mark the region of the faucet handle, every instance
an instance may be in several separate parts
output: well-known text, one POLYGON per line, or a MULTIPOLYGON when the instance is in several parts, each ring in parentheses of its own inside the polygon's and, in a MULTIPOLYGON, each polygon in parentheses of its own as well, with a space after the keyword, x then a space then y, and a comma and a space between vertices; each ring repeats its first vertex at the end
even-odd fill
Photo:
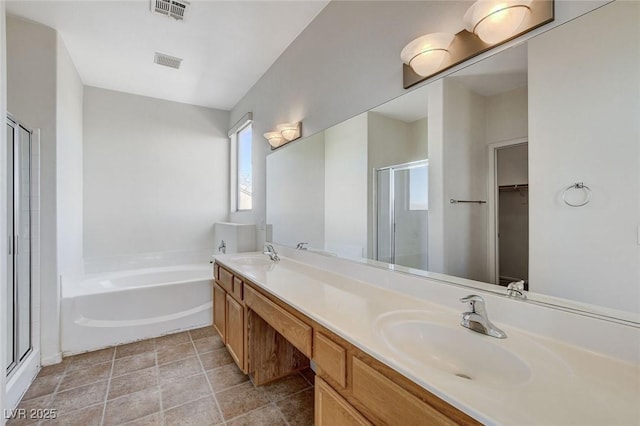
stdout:
POLYGON ((463 303, 468 303, 471 312, 475 313, 484 312, 484 300, 481 296, 477 295, 469 295, 458 300, 463 303))
POLYGON ((296 249, 297 250, 306 250, 308 249, 304 246, 310 244, 307 242, 301 242, 297 244, 296 249))

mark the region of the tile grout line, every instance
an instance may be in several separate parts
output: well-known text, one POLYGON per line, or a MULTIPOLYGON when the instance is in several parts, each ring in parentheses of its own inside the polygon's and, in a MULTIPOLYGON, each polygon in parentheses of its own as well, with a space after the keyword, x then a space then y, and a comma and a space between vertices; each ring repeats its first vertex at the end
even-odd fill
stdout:
POLYGON ((219 413, 222 418, 222 424, 226 426, 226 420, 222 411, 219 403, 215 394, 215 392, 200 358, 200 354, 196 347, 193 339, 189 331, 189 337, 196 354, 196 357, 209 387, 211 391, 213 398, 219 413))
POLYGON ((110 373, 108 378, 107 387, 103 404, 103 408, 100 423, 101 426, 104 425, 104 422, 106 414, 106 409, 111 383, 114 367, 116 357, 117 347, 114 347, 111 363, 111 368, 110 373))
POLYGON ((164 409, 162 401, 162 388, 160 384, 160 375, 158 359, 158 348, 156 344, 156 340, 154 337, 153 341, 154 351, 154 358, 155 362, 154 366, 156 378, 156 386, 158 390, 159 406, 159 410, 161 422, 162 426, 165 424, 164 409))
POLYGON ((283 420, 284 420, 286 426, 290 426, 290 424, 287 419, 283 412, 280 408, 275 402, 273 402, 271 403, 278 412, 283 420))
POLYGON ((271 401, 275 404, 284 400, 292 397, 307 391, 314 388, 311 386, 307 387, 305 387, 305 388, 292 393, 282 397, 276 400, 271 401))
MULTIPOLYGON (((50 399, 46 405, 47 409, 53 409, 52 404, 63 381, 66 376, 67 371, 71 362, 69 362, 65 367, 62 373, 61 377, 59 381, 55 387, 52 393, 49 395, 50 399)), ((42 421, 38 421, 33 424, 40 425, 44 422, 42 421)), ((18 404, 20 404, 23 402, 24 394, 20 400, 18 404)), ((25 396, 29 389, 33 384, 31 383, 25 394, 25 396)), ((25 401, 38 398, 40 397, 35 397, 25 401)), ((36 377, 37 380, 37 374, 36 377)), ((35 383, 35 378, 34 381, 35 383)))

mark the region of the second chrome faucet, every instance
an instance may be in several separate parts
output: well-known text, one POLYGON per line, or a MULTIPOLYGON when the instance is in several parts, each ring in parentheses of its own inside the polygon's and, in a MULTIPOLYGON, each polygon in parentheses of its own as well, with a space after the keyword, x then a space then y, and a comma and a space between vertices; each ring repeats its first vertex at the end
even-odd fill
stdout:
POLYGON ((273 245, 271 244, 265 244, 265 249, 263 253, 268 256, 272 261, 276 262, 280 260, 280 259, 273 245))
POLYGON ((484 300, 481 296, 475 295, 470 295, 460 299, 460 302, 467 303, 469 304, 469 311, 463 313, 461 324, 463 326, 479 333, 493 337, 502 339, 507 337, 506 333, 501 330, 492 323, 488 318, 484 300))

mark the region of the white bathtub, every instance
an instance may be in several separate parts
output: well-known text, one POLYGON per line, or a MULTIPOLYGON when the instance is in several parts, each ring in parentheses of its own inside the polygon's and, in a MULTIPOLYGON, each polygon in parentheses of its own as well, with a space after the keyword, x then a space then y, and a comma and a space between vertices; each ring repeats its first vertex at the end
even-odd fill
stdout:
POLYGON ((76 280, 63 280, 61 309, 62 347, 63 354, 68 355, 158 336, 171 332, 209 325, 212 320, 212 266, 207 263, 147 268, 92 274, 76 280))

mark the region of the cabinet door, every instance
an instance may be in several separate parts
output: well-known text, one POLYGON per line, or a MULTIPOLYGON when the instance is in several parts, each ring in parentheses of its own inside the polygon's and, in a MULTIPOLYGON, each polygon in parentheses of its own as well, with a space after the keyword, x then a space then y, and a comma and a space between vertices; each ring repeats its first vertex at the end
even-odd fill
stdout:
POLYGON ((227 348, 232 357, 240 369, 244 371, 244 308, 227 293, 226 299, 227 317, 226 344, 227 348))
POLYGON ((332 426, 336 425, 347 426, 355 426, 372 425, 362 415, 325 382, 320 378, 316 376, 315 381, 315 417, 314 421, 316 426, 332 426))
POLYGON ((219 284, 213 283, 213 325, 214 327, 221 337, 223 342, 226 342, 225 334, 226 328, 225 326, 226 322, 226 293, 223 288, 218 285, 219 284))

